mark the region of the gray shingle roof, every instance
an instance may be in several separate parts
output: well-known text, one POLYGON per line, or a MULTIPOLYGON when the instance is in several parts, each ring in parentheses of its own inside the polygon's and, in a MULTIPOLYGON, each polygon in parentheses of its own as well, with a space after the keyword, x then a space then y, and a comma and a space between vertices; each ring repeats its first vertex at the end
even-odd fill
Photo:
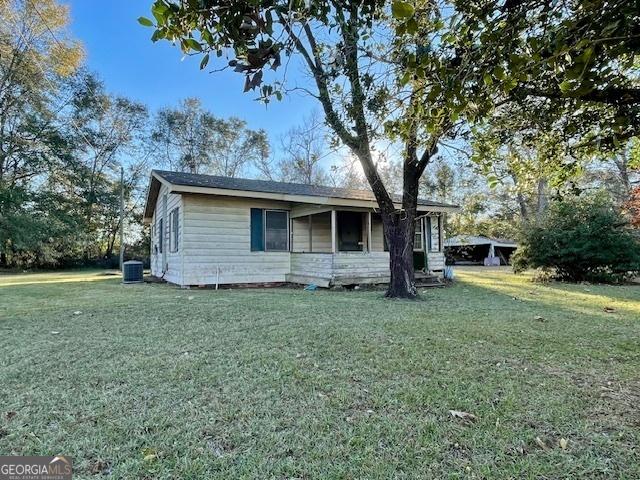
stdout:
MULTIPOLYGON (((337 198, 352 200, 359 200, 376 201, 372 191, 364 190, 339 188, 324 186, 318 186, 296 183, 280 182, 220 176, 153 170, 154 173, 173 185, 201 187, 280 194, 337 198)), ((454 205, 436 202, 425 199, 419 199, 418 204, 424 206, 455 207, 454 205)), ((394 201, 400 202, 401 198, 394 195, 394 201)))

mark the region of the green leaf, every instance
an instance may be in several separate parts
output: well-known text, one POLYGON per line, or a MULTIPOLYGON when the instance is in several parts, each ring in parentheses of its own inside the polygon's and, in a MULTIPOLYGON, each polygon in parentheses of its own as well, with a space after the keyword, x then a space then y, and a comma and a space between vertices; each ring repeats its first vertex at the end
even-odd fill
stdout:
POLYGON ((155 30, 151 38, 151 42, 155 42, 165 37, 164 33, 161 30, 155 30))
POLYGON ((517 86, 518 82, 516 78, 510 77, 504 81, 503 86, 503 90, 507 93, 514 89, 517 86))
POLYGON ((209 61, 209 54, 207 53, 202 59, 200 63, 200 68, 201 70, 205 68, 207 65, 209 61))
POLYGON ((185 39, 184 40, 184 44, 191 49, 200 52, 202 51, 202 47, 199 42, 192 38, 187 38, 185 39))
POLYGON ((392 4, 392 14, 394 18, 399 19, 403 19, 410 18, 414 13, 415 9, 410 3, 401 1, 394 1, 392 4))
POLYGON ((169 8, 161 2, 157 2, 151 7, 151 12, 158 22, 160 24, 164 23, 166 19, 166 15, 169 11, 169 8))
POLYGON ((483 82, 484 80, 485 85, 490 86, 493 84, 493 80, 492 76, 488 73, 485 73, 483 77, 483 82))
POLYGON ((406 29, 407 33, 412 34, 413 34, 417 33, 418 29, 418 24, 415 18, 411 18, 407 21, 406 25, 406 29))
POLYGON ((566 93, 572 90, 572 84, 570 81, 566 80, 559 84, 560 91, 563 93, 566 93))
POLYGON ((138 23, 144 26, 149 27, 153 26, 153 22, 149 19, 141 16, 141 17, 138 18, 138 23))

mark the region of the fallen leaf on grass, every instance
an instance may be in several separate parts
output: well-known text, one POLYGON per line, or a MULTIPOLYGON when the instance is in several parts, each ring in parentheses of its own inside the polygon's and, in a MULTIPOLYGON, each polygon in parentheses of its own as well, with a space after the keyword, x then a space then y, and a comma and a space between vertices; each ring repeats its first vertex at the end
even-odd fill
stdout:
POLYGON ((143 459, 145 462, 149 462, 153 461, 158 458, 157 457, 157 452, 152 448, 144 448, 142 451, 143 459))
POLYGON ((467 412, 455 410, 449 410, 449 413, 452 417, 461 419, 468 422, 473 422, 477 420, 477 417, 473 414, 467 412))
POLYGON ((536 437, 535 439, 535 443, 541 448, 544 450, 547 450, 548 448, 547 444, 539 437, 536 437))
POLYGON ((17 416, 17 412, 13 411, 7 411, 5 415, 6 420, 10 421, 11 420, 16 416, 17 416))
POLYGON ((189 296, 188 299, 190 301, 194 299, 196 297, 192 296, 189 296))
POLYGON ((545 321, 544 317, 543 317, 539 315, 538 315, 534 317, 534 320, 538 321, 543 322, 545 321))
POLYGON ((51 331, 51 334, 53 335, 57 335, 61 332, 57 331, 51 331))
POLYGON ((606 306, 603 309, 603 311, 606 313, 613 313, 617 310, 614 307, 606 306))
POLYGON ((559 441, 559 445, 561 449, 565 450, 567 448, 568 444, 568 443, 567 439, 563 438, 562 437, 559 441))
POLYGON ((82 314, 82 311, 75 311, 74 310, 73 315, 78 315, 82 314))

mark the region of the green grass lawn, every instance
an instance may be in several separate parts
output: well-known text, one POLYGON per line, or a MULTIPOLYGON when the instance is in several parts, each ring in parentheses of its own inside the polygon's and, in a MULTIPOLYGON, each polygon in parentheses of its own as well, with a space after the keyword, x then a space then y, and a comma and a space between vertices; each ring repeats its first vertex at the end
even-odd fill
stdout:
POLYGON ((457 270, 457 282, 450 288, 427 290, 420 302, 387 301, 376 291, 329 292, 288 289, 223 290, 182 290, 166 285, 121 285, 117 279, 92 272, 0 276, 0 454, 64 454, 73 456, 77 479, 105 473, 114 478, 300 478, 382 478, 640 478, 640 287, 628 286, 533 284, 528 277, 497 270, 457 270), (449 409, 472 413, 478 419, 468 422, 450 415, 449 409))

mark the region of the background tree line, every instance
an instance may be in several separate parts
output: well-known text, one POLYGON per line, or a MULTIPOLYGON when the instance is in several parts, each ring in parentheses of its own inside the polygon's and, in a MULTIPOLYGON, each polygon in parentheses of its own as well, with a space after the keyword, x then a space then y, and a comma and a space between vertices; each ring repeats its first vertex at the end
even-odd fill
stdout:
MULTIPOLYGON (((346 74, 366 85, 367 131, 372 134, 365 161, 388 193, 405 193, 406 145, 412 146, 414 120, 438 139, 438 148, 429 152, 423 174, 417 176, 417 195, 462 206, 461 213, 448 217, 447 233, 518 237, 523 224, 538 221, 555 198, 603 189, 637 226, 640 196, 638 184, 637 101, 632 87, 639 81, 632 72, 635 44, 626 40, 634 27, 625 16, 628 3, 594 4, 591 20, 599 15, 597 8, 610 10, 611 26, 594 23, 596 32, 618 40, 614 49, 570 43, 569 39, 581 33, 573 30, 586 21, 563 11, 564 23, 549 25, 565 38, 559 46, 539 44, 540 38, 525 45, 537 57, 548 55, 555 63, 550 68, 513 54, 497 66, 490 47, 511 34, 503 30, 522 28, 527 2, 499 14, 517 15, 511 28, 490 17, 491 7, 479 12, 453 2, 460 13, 459 19, 438 18, 438 9, 417 3, 395 2, 390 16, 373 17, 384 26, 384 41, 365 40, 359 48, 368 62, 368 69, 347 72, 344 45, 324 40, 316 60, 323 66, 342 121, 352 121, 351 92, 342 89, 346 74), (484 73, 466 72, 469 85, 460 85, 456 72, 444 92, 438 87, 450 72, 452 60, 486 67, 484 73), (469 51, 459 29, 477 29, 485 15, 487 43, 469 51), (414 50, 415 38, 428 33, 442 38, 442 51, 414 50), (393 68, 388 78, 367 76, 374 64, 393 68), (407 117, 385 122, 385 115, 404 107, 407 117), (559 90, 543 91, 544 86, 555 74, 559 90), (415 104, 409 101, 412 88, 421 93, 415 104), (442 114, 451 119, 444 135, 442 114), (595 99, 602 91, 621 94, 595 99), (619 71, 607 72, 612 59, 619 71), (416 55, 423 55, 421 67, 416 65, 416 55), (518 73, 521 68, 532 69, 526 76, 518 73)), ((68 32, 68 9, 54 0, 14 0, 0 5, 0 266, 60 266, 99 263, 114 265, 118 250, 120 167, 124 169, 126 224, 129 256, 147 256, 147 235, 139 224, 148 174, 151 168, 371 189, 361 158, 338 136, 324 114, 310 112, 298 125, 275 140, 240 118, 221 118, 206 110, 197 98, 188 98, 176 106, 152 112, 143 104, 108 92, 97 76, 83 67, 83 48, 68 32)), ((241 58, 235 65, 268 102, 269 95, 283 94, 254 76, 259 69, 251 67, 241 58)), ((319 17, 318 33, 327 13, 310 11, 303 2, 282 7, 296 9, 296 23, 319 17)), ((164 1, 154 6, 154 16, 168 22, 164 1)), ((353 26, 371 34, 370 25, 358 23, 353 26)), ((366 5, 352 2, 367 17, 366 5)), ((348 29, 348 15, 337 19, 348 29)), ((281 17, 282 29, 290 23, 281 17)), ((280 8, 265 6, 267 12, 280 8)))
POLYGON ((323 137, 315 133, 307 134, 305 124, 281 139, 281 157, 275 161, 266 132, 251 129, 245 120, 237 118, 221 118, 206 110, 198 99, 188 98, 175 107, 164 108, 154 114, 143 104, 123 96, 110 94, 97 75, 83 67, 83 46, 69 35, 69 9, 55 0, 21 0, 0 3, 0 267, 42 267, 98 264, 116 267, 119 248, 121 168, 124 172, 124 184, 127 255, 142 258, 148 255, 148 233, 140 226, 145 191, 150 169, 155 168, 230 176, 260 176, 273 179, 314 183, 331 181, 320 169, 318 163, 323 157, 323 137))

